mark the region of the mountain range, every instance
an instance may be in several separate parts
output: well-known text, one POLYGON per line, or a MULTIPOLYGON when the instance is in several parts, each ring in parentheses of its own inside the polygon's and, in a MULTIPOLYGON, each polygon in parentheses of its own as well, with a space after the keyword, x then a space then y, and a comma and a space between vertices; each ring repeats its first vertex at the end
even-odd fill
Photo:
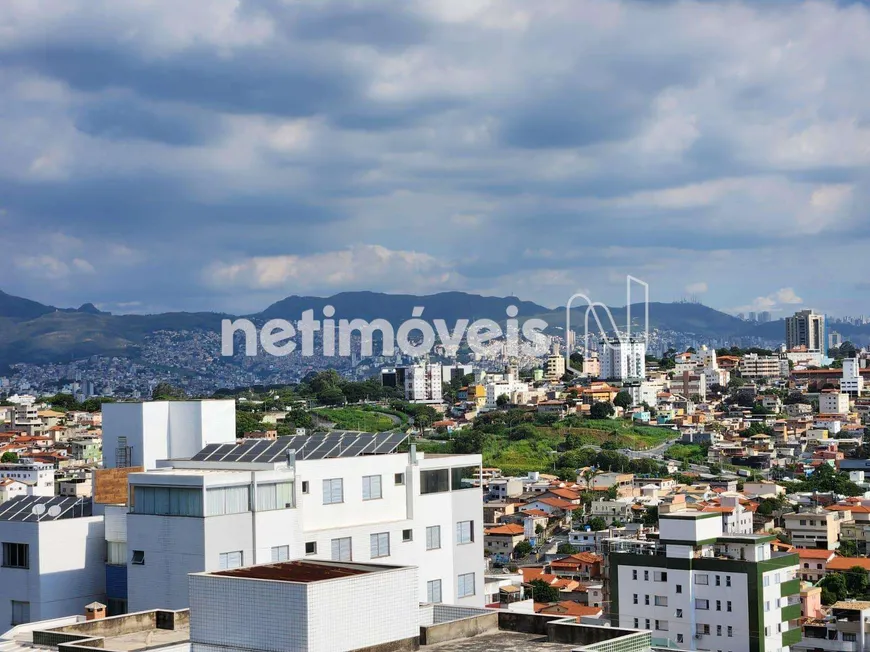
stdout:
MULTIPOLYGON (((90 303, 74 308, 59 308, 0 292, 0 364, 66 362, 94 355, 111 355, 135 358, 139 346, 148 335, 157 331, 220 331, 221 320, 235 315, 205 312, 176 312, 146 315, 115 315, 101 311, 90 303)), ((447 292, 426 296, 387 294, 372 292, 345 292, 328 297, 289 296, 256 313, 245 316, 256 322, 279 318, 297 321, 305 310, 314 309, 316 318, 321 318, 323 306, 331 305, 335 308, 335 318, 386 319, 395 326, 411 317, 414 306, 424 306, 422 318, 428 321, 443 319, 451 326, 456 320, 488 318, 504 323, 508 306, 517 306, 519 319, 538 317, 545 319, 558 333, 564 323, 564 309, 552 308, 511 297, 487 297, 461 292, 447 292)), ((650 327, 692 334, 701 339, 755 336, 774 341, 781 340, 784 329, 782 320, 761 324, 750 323, 698 303, 649 303, 650 327)), ((865 338, 870 334, 870 327, 838 325, 837 329, 846 337, 865 338)), ((624 325, 626 308, 611 308, 616 324, 624 325)), ((632 320, 636 325, 643 313, 640 304, 632 307, 632 320)), ((583 323, 583 307, 571 312, 577 326, 583 323)))

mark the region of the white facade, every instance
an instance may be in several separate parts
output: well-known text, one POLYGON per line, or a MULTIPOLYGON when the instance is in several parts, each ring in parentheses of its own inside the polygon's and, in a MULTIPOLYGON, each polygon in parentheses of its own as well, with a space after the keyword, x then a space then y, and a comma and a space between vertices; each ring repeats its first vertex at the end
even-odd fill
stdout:
POLYGON ((442 403, 442 369, 440 364, 431 364, 425 362, 417 365, 410 366, 405 369, 405 383, 404 387, 406 400, 418 403, 442 403))
POLYGON ((102 517, 78 517, 51 521, 29 522, 0 520, 0 537, 4 550, 4 564, 0 569, 0 630, 5 630, 26 615, 26 622, 56 618, 82 613, 86 604, 105 600, 105 543, 102 517), (27 568, 7 567, 9 551, 6 544, 15 544, 18 552, 26 545, 27 568))
POLYGON ((756 535, 722 536, 721 520, 714 514, 675 513, 663 515, 660 521, 661 551, 656 555, 615 552, 610 555, 611 581, 617 583, 612 618, 618 626, 652 630, 653 643, 688 650, 728 650, 734 652, 747 652, 757 648, 757 639, 763 637, 763 650, 788 650, 788 639, 799 638, 800 603, 797 584, 782 585, 795 579, 798 568, 798 556, 773 553, 769 542, 775 538, 756 535))
POLYGON ((842 392, 855 395, 859 395, 863 392, 864 386, 864 381, 863 377, 860 373, 860 366, 858 358, 852 358, 843 360, 843 374, 840 383, 840 388, 842 392))
POLYGON ((235 441, 235 402, 231 400, 207 400, 203 401, 160 401, 137 403, 103 403, 103 460, 105 468, 113 468, 125 466, 143 466, 147 469, 155 469, 157 460, 191 457, 210 443, 227 443, 235 441))
POLYGON ((847 414, 849 411, 849 394, 840 392, 830 392, 824 391, 819 396, 819 412, 822 414, 847 414))
POLYGON ((621 338, 601 340, 600 363, 600 378, 615 380, 642 379, 646 376, 645 356, 646 352, 646 342, 639 338, 621 338))
POLYGON ((131 612, 159 607, 176 609, 187 607, 186 574, 295 558, 411 565, 418 567, 418 602, 429 602, 438 583, 437 601, 466 606, 483 606, 483 514, 481 490, 459 481, 479 473, 480 455, 441 456, 428 459, 420 453, 382 455, 295 461, 295 466, 174 461, 172 468, 129 476, 135 497, 146 486, 198 491, 200 498, 185 494, 191 517, 145 514, 144 502, 136 498, 137 512, 127 515, 128 583, 128 607, 131 612), (293 507, 251 511, 249 503, 260 503, 253 495, 262 493, 264 484, 292 482, 293 507), (216 508, 212 492, 223 492, 228 500, 241 500, 230 509, 216 508), (230 499, 231 487, 245 495, 230 499))
POLYGON ((421 631, 416 568, 390 567, 362 564, 328 564, 292 562, 274 567, 261 575, 257 569, 245 569, 231 576, 201 573, 190 576, 191 628, 191 652, 258 650, 265 652, 338 652, 368 648, 417 638, 421 631), (359 574, 331 577, 329 570, 333 568, 359 574), (298 574, 305 580, 294 580, 296 566, 302 567, 298 574), (321 567, 324 578, 317 580, 321 567))
POLYGON ((498 408, 497 401, 499 396, 505 395, 509 397, 512 402, 519 403, 523 402, 522 397, 529 393, 529 384, 519 380, 512 375, 508 374, 502 380, 487 382, 485 386, 486 395, 484 407, 487 410, 492 410, 498 408))
POLYGON ((18 481, 27 485, 26 495, 37 496, 55 496, 55 471, 53 465, 35 462, 33 463, 12 463, 0 464, 0 480, 8 478, 18 481))

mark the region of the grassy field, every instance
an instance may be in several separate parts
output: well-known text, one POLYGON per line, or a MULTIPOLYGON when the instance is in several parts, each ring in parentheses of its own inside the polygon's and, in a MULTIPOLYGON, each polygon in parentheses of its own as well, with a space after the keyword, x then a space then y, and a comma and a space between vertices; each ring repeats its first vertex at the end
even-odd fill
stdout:
POLYGON ((339 408, 320 408, 313 411, 319 416, 335 423, 337 429, 354 430, 369 432, 380 432, 394 429, 398 427, 390 417, 380 412, 350 407, 343 407, 339 408))

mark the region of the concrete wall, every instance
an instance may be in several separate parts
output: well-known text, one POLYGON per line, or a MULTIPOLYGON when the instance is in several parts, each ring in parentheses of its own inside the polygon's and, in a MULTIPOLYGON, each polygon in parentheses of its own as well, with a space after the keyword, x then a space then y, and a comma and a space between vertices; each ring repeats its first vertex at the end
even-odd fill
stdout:
POLYGON ((479 615, 420 628, 420 644, 425 645, 434 645, 438 643, 467 638, 483 634, 494 633, 498 631, 498 612, 494 612, 486 614, 479 615))

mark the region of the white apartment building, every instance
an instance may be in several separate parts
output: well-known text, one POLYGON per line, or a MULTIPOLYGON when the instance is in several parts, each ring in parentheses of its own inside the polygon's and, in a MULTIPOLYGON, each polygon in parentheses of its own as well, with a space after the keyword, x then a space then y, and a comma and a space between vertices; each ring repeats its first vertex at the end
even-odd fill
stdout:
POLYGON ((53 465, 36 462, 31 463, 10 463, 0 464, 0 480, 11 479, 23 483, 27 486, 26 495, 35 496, 45 496, 50 497, 55 495, 55 471, 53 465))
POLYGON ((738 367, 741 377, 754 379, 761 378, 776 378, 788 376, 789 372, 788 360, 777 356, 762 356, 755 353, 750 353, 743 356, 740 360, 738 367))
POLYGON ((646 349, 646 341, 641 338, 623 338, 602 339, 600 343, 600 377, 609 380, 632 380, 644 379, 646 375, 646 365, 645 361, 646 349))
POLYGON ((63 497, 21 496, 0 505, 0 544, 2 548, 2 564, 0 568, 0 631, 21 623, 64 617, 82 612, 84 606, 90 602, 105 600, 105 542, 102 516, 92 516, 90 501, 63 497))
POLYGON ((529 385, 510 374, 506 374, 502 379, 493 381, 486 382, 485 387, 485 400, 484 409, 489 410, 493 410, 497 408, 498 397, 504 395, 508 397, 513 403, 521 403, 525 401, 521 398, 529 393, 529 385))
POLYGON ((827 511, 823 509, 815 509, 796 513, 784 514, 783 519, 788 533, 794 546, 798 548, 816 548, 834 550, 838 547, 842 522, 851 520, 851 511, 827 511))
POLYGON ((442 403, 442 386, 443 378, 441 365, 424 362, 416 365, 409 366, 405 369, 404 382, 405 399, 414 403, 442 403))
POLYGON ((105 468, 143 466, 147 469, 155 469, 157 460, 191 457, 208 444, 235 442, 235 400, 206 400, 202 401, 159 401, 135 403, 103 403, 103 463, 105 468))
POLYGON ((822 414, 847 414, 849 411, 849 396, 847 393, 831 391, 822 391, 819 396, 819 412, 822 414))
POLYGON ((853 395, 859 395, 863 392, 864 386, 864 379, 860 372, 860 364, 858 358, 851 358, 843 360, 843 371, 840 386, 841 391, 853 395))
POLYGON ((300 558, 413 566, 418 567, 418 602, 439 602, 478 607, 484 604, 483 510, 481 489, 470 484, 480 475, 481 455, 464 455, 431 457, 416 452, 353 456, 366 440, 382 442, 396 434, 376 435, 329 435, 208 447, 192 460, 168 462, 166 468, 129 475, 135 508, 127 515, 128 607, 130 612, 159 607, 176 609, 188 606, 187 574, 300 558), (342 442, 331 454, 346 456, 316 459, 313 451, 331 436, 342 442), (271 445, 270 461, 250 455, 271 445), (295 459, 288 451, 298 446, 295 459))
POLYGON ((722 523, 717 514, 690 512, 660 514, 660 541, 654 550, 623 552, 616 546, 609 556, 611 604, 611 616, 614 626, 651 630, 653 645, 674 647, 685 650, 720 650, 724 652, 785 651, 801 640, 799 582, 796 578, 799 562, 798 555, 773 552, 771 544, 776 537, 759 535, 723 535, 722 523))
POLYGON ((560 381, 566 372, 565 357, 557 353, 548 354, 543 367, 544 373, 543 375, 544 379, 552 381, 560 381))

